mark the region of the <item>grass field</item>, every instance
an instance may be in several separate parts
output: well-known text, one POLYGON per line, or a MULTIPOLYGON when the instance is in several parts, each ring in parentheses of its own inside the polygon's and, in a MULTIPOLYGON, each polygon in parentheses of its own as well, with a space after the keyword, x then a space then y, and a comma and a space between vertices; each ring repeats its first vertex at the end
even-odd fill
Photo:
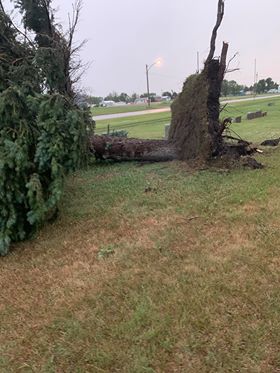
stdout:
MULTIPOLYGON (((131 112, 142 111, 149 109, 147 105, 138 105, 130 104, 128 105, 121 106, 107 107, 98 107, 92 108, 92 112, 94 116, 115 114, 131 112)), ((151 103, 151 109, 156 109, 170 106, 170 102, 164 102, 160 103, 151 103)), ((252 96, 229 96, 227 97, 222 97, 221 101, 227 100, 246 99, 254 97, 252 96)), ((265 94, 260 95, 265 97, 265 94)))
MULTIPOLYGON (((236 373, 272 373, 280 371, 280 196, 280 148, 267 150, 257 158, 267 167, 256 171, 241 169, 229 171, 219 169, 195 170, 180 162, 140 166, 133 163, 111 164, 97 164, 68 177, 59 219, 53 224, 45 226, 32 240, 16 245, 11 255, 0 260, 0 373, 24 372, 63 373, 105 372, 112 373, 236 373)), ((255 139, 269 138, 280 133, 280 101, 277 100, 266 118, 243 124, 243 135, 255 139)), ((234 113, 249 107, 237 105, 234 113)))
POLYGON ((148 110, 149 109, 157 109, 170 106, 170 102, 164 102, 160 103, 151 103, 151 104, 150 108, 146 105, 138 105, 130 104, 121 106, 105 107, 98 107, 92 108, 92 114, 95 116, 100 116, 105 115, 122 113, 133 112, 148 110))
MULTIPOLYGON (((242 137, 247 138, 253 141, 259 141, 266 138, 268 136, 280 136, 280 97, 273 98, 255 101, 228 104, 225 110, 222 112, 221 117, 233 117, 242 115, 242 124, 233 124, 232 129, 238 132, 242 137), (258 119, 251 121, 246 120, 246 114, 251 111, 255 111, 260 109, 268 112, 268 116, 264 118, 258 119), (273 106, 267 106, 270 102, 274 104, 273 106)), ((155 139, 164 137, 164 125, 170 123, 171 115, 170 113, 158 113, 140 116, 114 119, 110 120, 100 120, 96 122, 97 124, 96 131, 98 134, 102 133, 106 133, 108 124, 110 124, 110 129, 123 129, 128 131, 130 137, 138 137, 155 139)))
POLYGON ((124 118, 120 118, 108 120, 100 120, 96 121, 96 134, 106 133, 108 125, 110 126, 110 130, 116 129, 117 130, 124 130, 128 131, 129 137, 151 138, 152 139, 162 138, 164 135, 164 125, 170 123, 171 116, 169 112, 165 113, 147 114, 144 115, 124 118))

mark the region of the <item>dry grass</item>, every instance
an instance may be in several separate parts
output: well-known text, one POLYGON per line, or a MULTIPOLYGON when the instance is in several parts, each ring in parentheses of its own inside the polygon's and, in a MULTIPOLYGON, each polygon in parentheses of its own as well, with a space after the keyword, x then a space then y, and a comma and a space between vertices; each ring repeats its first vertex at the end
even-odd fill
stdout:
POLYGON ((120 372, 124 373, 153 372, 159 373, 234 372, 280 372, 280 311, 279 268, 280 208, 279 189, 280 175, 279 150, 267 154, 263 160, 268 167, 258 171, 234 170, 228 173, 212 171, 190 172, 179 163, 139 167, 129 164, 99 166, 87 171, 80 172, 68 179, 61 215, 55 224, 47 226, 32 240, 16 246, 10 256, 1 259, 0 276, 0 372, 120 372))

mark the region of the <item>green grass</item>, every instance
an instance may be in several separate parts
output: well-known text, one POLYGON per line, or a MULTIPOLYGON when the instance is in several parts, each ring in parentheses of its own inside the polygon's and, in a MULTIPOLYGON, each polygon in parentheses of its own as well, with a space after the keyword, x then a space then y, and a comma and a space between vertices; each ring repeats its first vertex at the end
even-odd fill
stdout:
MULTIPOLYGON (((228 104, 225 110, 221 113, 221 118, 229 116, 233 117, 242 115, 242 124, 233 124, 232 129, 240 134, 241 137, 246 138, 252 141, 259 141, 267 137, 280 137, 280 98, 273 98, 255 101, 228 104), (250 121, 246 120, 246 114, 250 111, 255 111, 260 109, 268 112, 268 116, 263 118, 250 121), (273 102, 274 106, 268 106, 269 102, 273 102)), ((164 137, 164 125, 170 123, 171 115, 170 113, 158 113, 156 114, 151 114, 135 117, 119 118, 111 120, 101 120, 97 121, 97 134, 106 133, 108 124, 110 124, 110 129, 123 129, 128 131, 130 137, 148 138, 155 139, 164 137)))
POLYGON ((232 125, 232 129, 242 136, 244 138, 257 142, 267 138, 280 137, 280 98, 272 98, 263 100, 253 101, 235 104, 231 104, 227 106, 225 111, 221 116, 229 116, 233 117, 237 116, 242 115, 242 123, 232 125), (267 111, 269 115, 266 117, 248 121, 246 118, 246 113, 256 111, 258 110, 267 111), (268 106, 268 103, 274 103, 274 106, 268 106))
POLYGON ((148 138, 155 139, 164 137, 164 125, 170 123, 170 113, 166 113, 146 114, 145 115, 129 117, 125 118, 120 118, 109 120, 96 121, 96 133, 98 134, 107 133, 108 124, 111 130, 124 130, 128 131, 129 137, 148 138))
MULTIPOLYGON (((96 164, 67 178, 59 219, 53 224, 47 225, 31 240, 15 246, 10 256, 1 259, 0 276, 0 372, 41 372, 45 373, 62 372, 181 373, 276 372, 280 370, 279 346, 280 342, 280 253, 279 249, 280 227, 280 148, 267 150, 256 158, 266 166, 263 170, 250 171, 243 169, 228 171, 222 169, 194 170, 181 162, 147 165, 140 167, 133 163, 96 164)), ((269 138, 273 131, 277 132, 277 118, 280 119, 277 102, 270 110, 270 117, 243 124, 253 126, 249 136, 269 138)))
POLYGON ((223 96, 221 97, 221 101, 228 100, 234 100, 238 99, 240 100, 252 98, 257 97, 264 97, 266 96, 273 97, 273 94, 270 94, 265 93, 261 94, 256 94, 258 95, 253 94, 249 95, 235 96, 223 96))
POLYGON ((240 169, 229 172, 219 170, 191 171, 182 163, 157 164, 137 167, 133 164, 100 165, 68 177, 61 216, 55 224, 47 226, 33 240, 17 246, 13 254, 1 261, 1 274, 0 343, 1 349, 0 372, 9 372, 147 372, 277 372, 280 368, 279 350, 280 334, 279 242, 280 206, 278 186, 280 182, 280 151, 278 149, 259 158, 268 166, 263 170, 251 171, 240 169), (151 192, 145 192, 149 185, 151 192))
MULTIPOLYGON (((129 104, 124 106, 104 107, 98 107, 92 108, 92 112, 94 116, 98 116, 123 113, 132 112, 142 111, 147 110, 149 109, 147 105, 139 105, 129 104)), ((170 106, 170 102, 164 102, 160 103, 151 103, 151 109, 157 109, 170 106)), ((254 97, 252 96, 229 96, 227 97, 222 97, 221 101, 227 100, 246 99, 254 97)), ((265 96, 265 94, 264 94, 260 96, 265 96)))
POLYGON ((134 112, 147 110, 152 109, 158 109, 171 106, 169 102, 164 102, 160 103, 151 103, 150 109, 147 105, 138 105, 130 104, 122 106, 104 107, 98 107, 92 108, 92 112, 94 116, 104 115, 117 114, 121 113, 134 112))

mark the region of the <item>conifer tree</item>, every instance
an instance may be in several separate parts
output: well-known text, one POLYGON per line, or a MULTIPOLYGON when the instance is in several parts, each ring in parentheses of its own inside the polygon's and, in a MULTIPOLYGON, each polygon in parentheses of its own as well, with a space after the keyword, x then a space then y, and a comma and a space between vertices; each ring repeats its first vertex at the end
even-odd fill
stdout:
POLYGON ((47 220, 56 214, 58 204, 63 191, 64 176, 81 165, 87 152, 87 136, 92 123, 89 111, 75 106, 75 94, 71 77, 72 58, 73 53, 72 42, 80 10, 81 3, 77 2, 77 7, 68 33, 64 35, 59 26, 55 22, 54 13, 51 7, 51 0, 15 0, 14 5, 20 10, 24 32, 15 26, 5 10, 2 1, 0 0, 0 255, 7 254, 11 243, 27 238, 47 220))

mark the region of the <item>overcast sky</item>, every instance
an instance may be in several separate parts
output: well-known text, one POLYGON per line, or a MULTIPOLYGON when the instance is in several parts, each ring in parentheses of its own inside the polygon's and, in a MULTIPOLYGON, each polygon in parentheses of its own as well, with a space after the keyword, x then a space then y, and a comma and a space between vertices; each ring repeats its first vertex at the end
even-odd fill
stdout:
MULTIPOLYGON (((77 35, 78 40, 88 39, 88 41, 81 54, 83 60, 92 62, 91 66, 84 77, 82 83, 92 94, 103 96, 112 91, 132 93, 142 93, 146 91, 145 64, 152 64, 157 58, 161 58, 163 62, 162 66, 152 68, 150 72, 151 91, 161 94, 165 90, 171 90, 180 91, 185 78, 196 70, 196 53, 200 52, 201 66, 207 55, 212 29, 216 20, 217 0, 84 0, 84 4, 77 35)), ((241 83, 252 85, 254 78, 254 60, 257 59, 257 69, 260 79, 270 76, 280 83, 280 51, 279 47, 280 25, 280 7, 279 0, 226 0, 225 17, 222 26, 219 31, 216 53, 219 57, 222 41, 229 41, 230 47, 229 57, 239 51, 238 57, 234 61, 231 67, 239 67, 240 71, 228 75, 227 79, 234 79, 241 83)), ((71 0, 54 0, 54 4, 58 7, 57 15, 61 21, 65 20, 68 12, 71 11, 71 0)))

